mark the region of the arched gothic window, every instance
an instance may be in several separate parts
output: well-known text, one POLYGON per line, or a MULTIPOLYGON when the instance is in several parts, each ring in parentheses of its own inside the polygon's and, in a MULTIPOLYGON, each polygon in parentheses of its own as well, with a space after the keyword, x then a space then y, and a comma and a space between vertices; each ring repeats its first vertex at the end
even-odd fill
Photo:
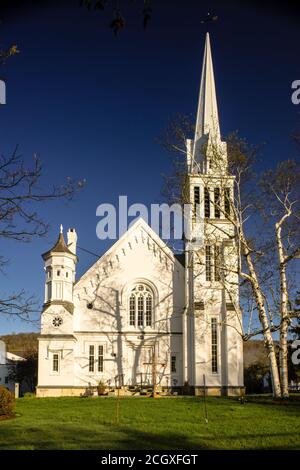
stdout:
POLYGON ((131 292, 129 300, 129 322, 130 326, 136 326, 141 327, 148 326, 152 326, 153 316, 153 294, 150 288, 143 284, 137 284, 131 292))

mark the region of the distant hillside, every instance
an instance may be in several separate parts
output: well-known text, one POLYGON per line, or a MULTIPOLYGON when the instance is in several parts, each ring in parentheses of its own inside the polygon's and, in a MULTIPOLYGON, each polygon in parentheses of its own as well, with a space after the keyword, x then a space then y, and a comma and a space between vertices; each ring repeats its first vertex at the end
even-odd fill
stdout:
POLYGON ((39 333, 17 333, 19 334, 4 335, 0 336, 0 340, 4 341, 6 344, 6 351, 22 356, 23 353, 29 350, 37 350, 38 344, 37 338, 39 335, 39 333))

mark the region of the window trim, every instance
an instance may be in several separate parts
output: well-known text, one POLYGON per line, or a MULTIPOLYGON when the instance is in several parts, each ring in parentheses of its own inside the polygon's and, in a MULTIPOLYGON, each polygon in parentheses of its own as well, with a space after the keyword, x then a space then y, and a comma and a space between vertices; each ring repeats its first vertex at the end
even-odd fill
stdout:
POLYGON ((219 219, 221 218, 221 192, 219 187, 215 187, 214 190, 214 218, 219 219))
POLYGON ((58 352, 52 352, 51 361, 51 375, 59 375, 60 373, 60 359, 61 361, 60 353, 58 352), (55 362, 57 365, 57 371, 54 367, 55 362), (57 361, 55 361, 55 357, 57 357, 57 361))
POLYGON ((97 372, 99 373, 103 373, 104 371, 104 345, 102 344, 98 344, 98 355, 97 368, 97 372), (100 355, 100 348, 102 348, 102 352, 100 355), (101 362, 100 360, 101 357, 101 362), (100 366, 101 364, 101 368, 100 366))
POLYGON ((145 282, 141 281, 134 284, 131 288, 129 292, 128 305, 128 323, 129 327, 142 329, 147 328, 152 328, 154 323, 154 302, 155 296, 152 287, 145 282), (139 287, 143 287, 140 291, 139 287))
POLYGON ((216 317, 212 317, 211 320, 211 369, 211 373, 213 374, 217 374, 219 373, 218 354, 219 343, 218 332, 218 320, 216 317))
POLYGON ((231 188, 229 187, 225 187, 224 190, 224 212, 225 218, 229 218, 231 214, 231 188))
POLYGON ((145 297, 145 303, 144 322, 146 327, 150 327, 152 326, 153 316, 153 294, 148 293, 145 297), (150 303, 150 307, 149 305, 150 303))
POLYGON ((208 187, 204 187, 204 217, 206 218, 210 218, 211 216, 211 209, 210 205, 211 199, 210 190, 208 187))
POLYGON ((171 354, 171 372, 172 374, 176 374, 177 372, 177 355, 175 354, 171 354))
POLYGON ((136 325, 136 296, 132 293, 130 294, 129 303, 129 325, 135 327, 136 325))
POLYGON ((200 186, 194 186, 193 203, 194 201, 194 217, 196 217, 200 207, 200 186))
POLYGON ((205 278, 207 282, 211 282, 212 280, 212 245, 207 245, 209 244, 205 245, 205 278))
POLYGON ((50 280, 46 282, 46 301, 50 301, 52 298, 52 281, 50 280))
POLYGON ((136 309, 137 317, 137 326, 144 326, 144 316, 145 312, 144 303, 144 297, 140 292, 137 297, 137 311, 136 309))
POLYGON ((54 281, 55 291, 55 299, 59 300, 63 300, 63 281, 59 280, 60 281, 54 281))
POLYGON ((89 346, 88 353, 89 351, 88 360, 88 372, 91 373, 95 373, 95 345, 93 344, 89 344, 89 346), (92 351, 94 352, 91 352, 92 351))
POLYGON ((221 246, 217 244, 215 244, 214 247, 214 279, 216 282, 220 282, 221 280, 221 267, 222 255, 221 246))

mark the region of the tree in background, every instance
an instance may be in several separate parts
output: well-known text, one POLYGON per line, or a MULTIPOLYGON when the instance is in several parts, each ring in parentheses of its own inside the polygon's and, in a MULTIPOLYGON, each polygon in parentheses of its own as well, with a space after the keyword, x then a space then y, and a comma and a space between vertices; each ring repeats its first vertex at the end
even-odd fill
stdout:
POLYGON ((246 393, 248 394, 257 393, 261 393, 265 391, 264 380, 268 380, 269 369, 266 365, 259 362, 256 362, 245 368, 244 375, 244 384, 246 388, 246 393))
POLYGON ((38 352, 37 348, 31 348, 24 351, 23 356, 24 360, 18 361, 11 365, 8 376, 9 380, 20 384, 22 390, 27 391, 34 392, 37 384, 38 360, 38 352))
MULTIPOLYGON (((19 154, 17 148, 7 157, 1 154, 0 159, 0 239, 10 239, 20 242, 27 242, 36 237, 44 236, 47 232, 49 228, 48 224, 39 214, 37 210, 37 203, 61 199, 71 199, 78 190, 84 186, 84 181, 75 182, 69 177, 66 183, 59 186, 55 186, 48 190, 47 188, 40 188, 40 181, 42 173, 42 167, 40 158, 34 154, 33 163, 31 167, 25 165, 24 161, 19 154)), ((0 314, 15 315, 24 320, 29 320, 31 314, 37 311, 37 307, 35 299, 31 296, 27 296, 23 290, 19 292, 11 294, 6 294, 2 293, 0 297, 0 314)), ((0 270, 3 271, 8 260, 4 256, 0 256, 0 270)))
POLYGON ((4 64, 7 60, 9 58, 15 55, 20 52, 17 45, 13 45, 8 48, 9 49, 3 49, 0 45, 0 65, 4 65, 4 64))
MULTIPOLYGON (((116 36, 125 27, 126 21, 120 6, 121 2, 125 6, 125 2, 112 0, 81 0, 80 3, 81 6, 85 6, 89 10, 94 10, 103 12, 108 10, 110 17, 109 26, 113 31, 116 36)), ((140 8, 142 24, 144 30, 147 28, 152 16, 152 9, 151 0, 140 0, 139 2, 131 1, 132 4, 137 3, 140 8)), ((128 8, 128 5, 125 7, 128 8)))
POLYGON ((37 350, 38 346, 38 341, 37 339, 39 335, 38 333, 11 333, 13 334, 4 335, 0 336, 0 340, 5 341, 7 351, 20 356, 23 357, 27 350, 37 350))
MULTIPOLYGON (((85 180, 75 182, 70 178, 63 184, 46 188, 41 183, 42 168, 41 159, 34 154, 32 166, 26 164, 17 147, 7 156, 0 153, 0 239, 11 239, 20 242, 27 242, 36 237, 40 237, 46 234, 49 227, 47 223, 38 213, 37 203, 55 200, 71 199, 79 189, 84 186, 85 180)), ((0 293, 0 314, 15 315, 24 320, 30 320, 32 314, 38 311, 38 307, 33 296, 28 296, 24 290, 14 293, 0 293)), ((19 52, 18 47, 14 45, 6 50, 0 48, 0 65, 4 65, 9 58, 19 52)), ((8 261, 4 256, 0 254, 0 271, 3 272, 8 261)))
POLYGON ((300 293, 298 290, 297 295, 295 301, 295 308, 294 323, 292 323, 292 327, 291 328, 294 335, 295 339, 300 339, 300 297, 300 293))
POLYGON ((299 230, 300 210, 300 167, 296 161, 290 160, 281 162, 274 170, 268 170, 263 176, 261 181, 264 200, 263 209, 267 217, 267 221, 273 225, 276 240, 277 262, 277 266, 276 271, 279 276, 280 285, 279 290, 280 336, 280 347, 279 354, 280 372, 282 396, 289 397, 288 384, 288 334, 291 323, 291 319, 296 309, 291 305, 292 295, 292 272, 289 272, 289 266, 300 254, 300 234, 299 230))

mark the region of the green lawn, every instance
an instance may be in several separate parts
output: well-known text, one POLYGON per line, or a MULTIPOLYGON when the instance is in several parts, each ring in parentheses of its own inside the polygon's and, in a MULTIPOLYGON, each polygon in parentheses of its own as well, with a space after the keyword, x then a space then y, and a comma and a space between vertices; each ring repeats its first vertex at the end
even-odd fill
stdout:
POLYGON ((207 398, 207 406, 209 422, 205 424, 203 398, 186 397, 153 399, 149 398, 121 398, 120 403, 120 424, 115 424, 116 398, 99 398, 22 398, 17 401, 17 418, 8 420, 0 421, 0 449, 131 449, 255 449, 300 449, 300 402, 297 396, 287 402, 274 402, 271 398, 265 397, 248 398, 245 404, 241 405, 238 400, 222 398, 207 398))

